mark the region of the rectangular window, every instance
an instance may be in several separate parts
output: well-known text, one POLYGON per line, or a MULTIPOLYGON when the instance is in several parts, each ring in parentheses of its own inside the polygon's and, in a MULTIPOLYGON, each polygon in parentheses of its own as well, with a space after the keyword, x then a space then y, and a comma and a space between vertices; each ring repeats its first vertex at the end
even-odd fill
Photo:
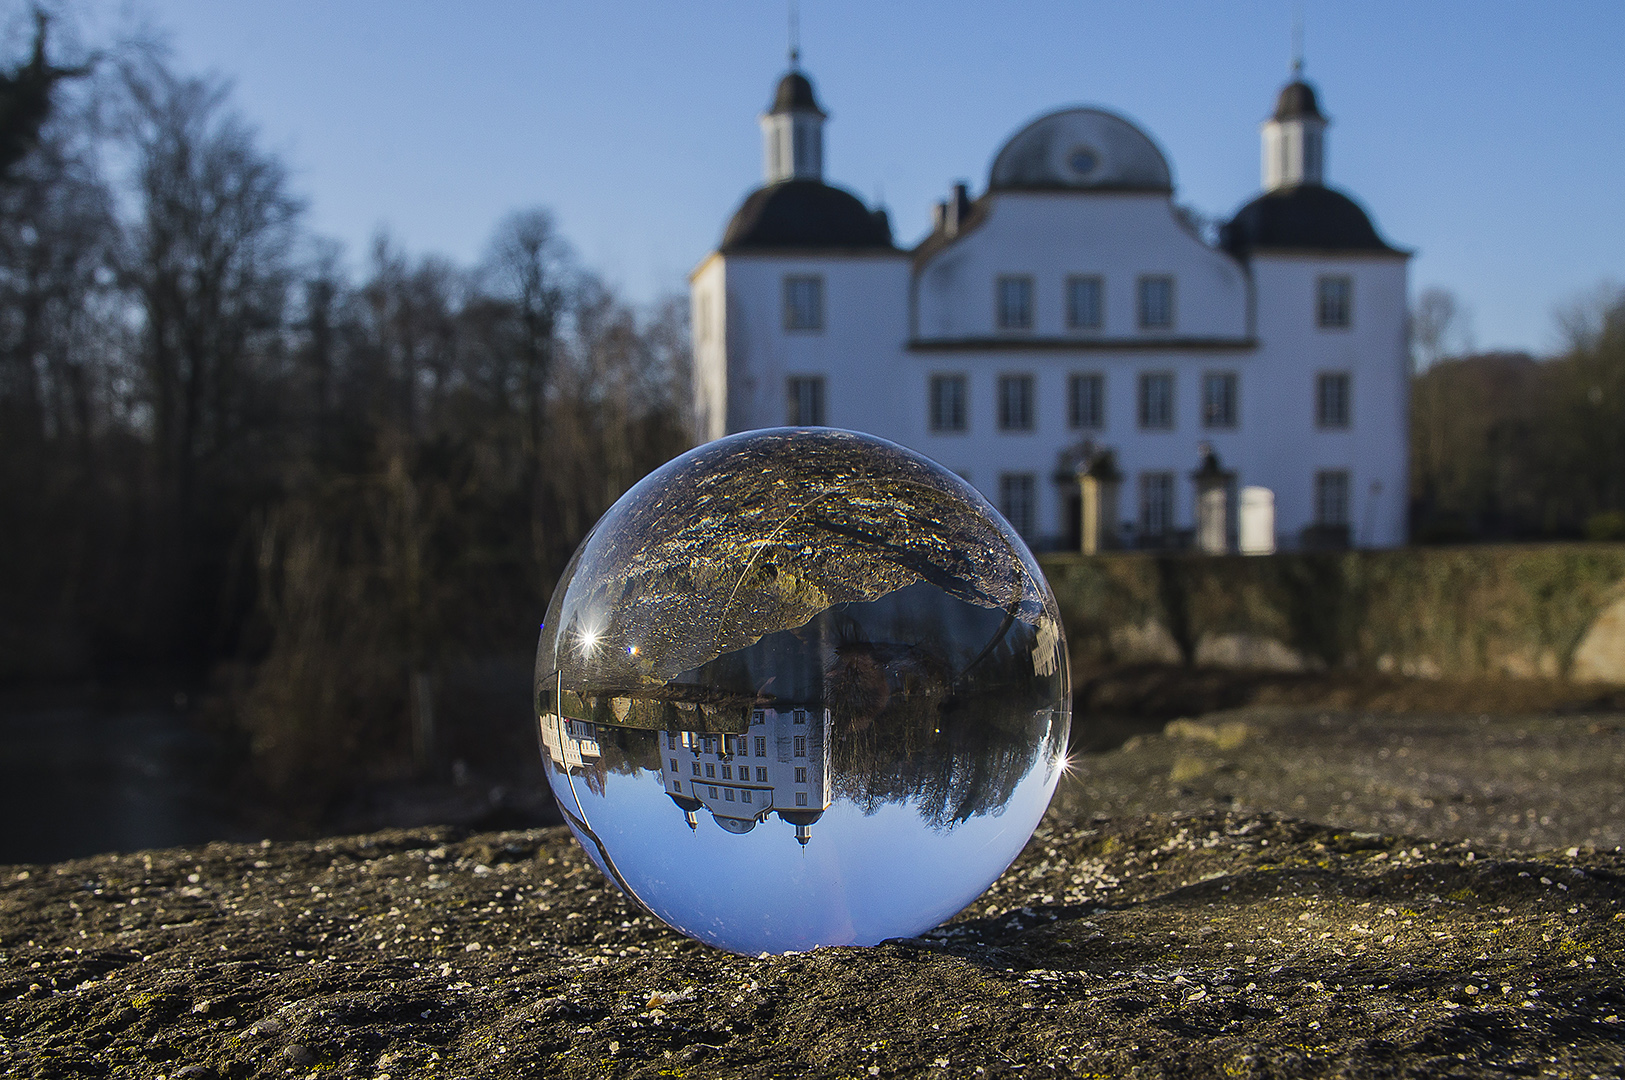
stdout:
POLYGON ((1076 374, 1069 377, 1068 391, 1068 402, 1069 424, 1071 428, 1100 429, 1104 427, 1105 406, 1104 387, 1104 376, 1099 374, 1076 374))
POLYGON ((1033 427, 1033 378, 1028 375, 1008 375, 999 377, 999 426, 1001 430, 1014 431, 1030 431, 1033 427))
POLYGON ((1173 529, 1174 495, 1174 475, 1169 472, 1148 472, 1141 474, 1141 504, 1140 523, 1142 535, 1153 538, 1161 538, 1173 529))
POLYGON ((967 381, 964 375, 937 375, 930 378, 930 426, 933 431, 964 431, 967 426, 967 381))
POLYGON ((752 726, 760 725, 764 723, 765 719, 763 710, 754 710, 752 714, 752 718, 751 722, 752 726))
POLYGON ((678 772, 680 769, 677 759, 670 759, 670 765, 673 772, 678 772))
POLYGON ((756 778, 758 782, 767 782, 768 778, 768 769, 765 767, 756 767, 756 778))
POLYGON ((765 757, 767 753, 767 741, 765 737, 757 736, 755 740, 754 756, 759 757, 765 757))
POLYGON ((996 319, 998 328, 1002 330, 1031 330, 1033 323, 1033 278, 1023 275, 1007 275, 996 278, 996 319))
POLYGON ((723 779, 732 779, 732 767, 726 763, 721 766, 721 774, 723 779))
POLYGON ((815 332, 824 330, 824 303, 823 280, 818 276, 793 275, 784 277, 784 328, 788 331, 806 331, 815 332))
POLYGON ((1343 329, 1351 326, 1352 294, 1352 279, 1347 276, 1326 276, 1318 278, 1317 289, 1316 321, 1319 327, 1327 329, 1343 329))
POLYGON ((1066 281, 1066 308, 1067 326, 1072 329, 1099 330, 1103 324, 1103 280, 1098 276, 1071 276, 1066 281))
POLYGON ((707 778, 715 778, 716 774, 714 765, 708 762, 705 766, 705 774, 707 778))
POLYGON ((1210 428, 1236 428, 1237 422, 1238 377, 1235 373, 1221 372, 1210 372, 1203 375, 1203 426, 1210 428))
POLYGON ((800 376, 787 379, 787 421, 790 426, 823 426, 825 422, 825 379, 820 376, 800 376))
POLYGON ((701 765, 697 762, 692 763, 692 775, 697 776, 701 775, 701 765))
POLYGON ((802 736, 798 736, 794 738, 794 757, 806 757, 806 737, 802 736))
POLYGON ((1174 381, 1171 372, 1143 373, 1139 380, 1139 399, 1138 406, 1139 424, 1141 428, 1153 430, 1171 430, 1174 426, 1174 381))
POLYGON ((807 783, 808 768, 804 767, 797 767, 795 770, 795 782, 799 784, 803 784, 807 783))
POLYGON ((1137 303, 1139 328, 1147 330, 1165 330, 1174 327, 1174 278, 1167 276, 1147 276, 1139 278, 1137 303))
POLYGON ((753 792, 749 789, 742 789, 741 792, 740 798, 742 802, 748 804, 753 802, 753 792))
POLYGON ((1315 521, 1318 526, 1347 526, 1349 522, 1349 499, 1350 479, 1348 470, 1322 470, 1315 473, 1315 521))
POLYGON ((709 797, 713 799, 717 798, 718 794, 718 789, 714 786, 709 786, 707 788, 709 797))
POLYGON ((802 725, 807 722, 807 712, 803 709, 798 709, 793 711, 793 724, 802 725))
POLYGON ((806 792, 797 792, 795 795, 795 806, 804 807, 808 805, 808 796, 806 792))
POLYGON ((1316 423, 1324 428, 1346 428, 1350 426, 1350 374, 1345 372, 1323 373, 1317 376, 1316 399, 1316 423))
POLYGON ((725 801, 736 801, 735 792, 734 788, 723 788, 725 801))
POLYGON ((1031 536, 1034 530, 1036 519, 1036 481, 1033 473, 1006 473, 1001 475, 999 489, 999 510, 1020 536, 1031 536))

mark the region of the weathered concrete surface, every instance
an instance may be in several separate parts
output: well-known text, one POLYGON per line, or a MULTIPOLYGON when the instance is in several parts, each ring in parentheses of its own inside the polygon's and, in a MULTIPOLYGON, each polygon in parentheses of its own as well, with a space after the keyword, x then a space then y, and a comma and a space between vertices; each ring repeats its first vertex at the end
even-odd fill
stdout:
MULTIPOLYGON (((1096 819, 1089 808, 1112 790, 1148 789, 1137 805, 1209 798, 1145 765, 1153 750, 1264 770, 1264 718, 1205 719, 1088 760, 1015 866, 957 921, 918 940, 768 959, 730 957, 682 939, 632 909, 589 867, 562 830, 474 835, 424 829, 297 844, 213 846, 0 870, 0 1070, 21 1077, 478 1076, 1554 1076, 1625 1075, 1625 855, 1584 845, 1520 855, 1473 840, 1441 840, 1323 826, 1263 813, 1200 809, 1096 819)), ((1602 797, 1582 763, 1616 752, 1625 718, 1579 718, 1550 739, 1549 783, 1568 794, 1557 815, 1602 797)), ((1351 748, 1334 742, 1320 773, 1283 796, 1306 795, 1307 815, 1329 817, 1324 785, 1351 748)), ((1377 754, 1391 732, 1375 724, 1371 761, 1415 763, 1377 754)))

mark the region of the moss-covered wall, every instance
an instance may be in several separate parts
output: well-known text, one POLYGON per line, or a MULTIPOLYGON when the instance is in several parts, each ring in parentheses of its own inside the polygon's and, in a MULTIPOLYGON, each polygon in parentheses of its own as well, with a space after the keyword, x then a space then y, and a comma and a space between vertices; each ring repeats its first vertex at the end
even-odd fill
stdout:
POLYGON ((1489 674, 1625 681, 1625 609, 1625 544, 1553 544, 1331 553, 1287 553, 1264 557, 1131 554, 1092 556, 1053 553, 1040 560, 1062 607, 1074 669, 1085 671, 1108 664, 1152 660, 1214 666, 1301 669, 1336 667, 1457 678, 1489 674))

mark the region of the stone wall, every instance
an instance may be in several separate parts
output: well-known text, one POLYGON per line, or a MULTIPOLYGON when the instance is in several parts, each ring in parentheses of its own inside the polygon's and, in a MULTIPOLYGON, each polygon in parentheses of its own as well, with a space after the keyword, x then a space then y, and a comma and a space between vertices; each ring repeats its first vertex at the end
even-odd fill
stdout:
POLYGON ((1060 603, 1075 671, 1146 661, 1205 666, 1286 670, 1350 669, 1456 679, 1486 676, 1564 678, 1579 682, 1625 684, 1625 544, 1542 544, 1214 557, 1180 554, 1047 555, 1040 560, 1060 603))

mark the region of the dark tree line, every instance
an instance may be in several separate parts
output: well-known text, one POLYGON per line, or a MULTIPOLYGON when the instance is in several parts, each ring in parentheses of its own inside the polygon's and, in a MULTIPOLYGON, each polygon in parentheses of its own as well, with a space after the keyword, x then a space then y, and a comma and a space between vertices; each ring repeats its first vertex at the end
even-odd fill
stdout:
POLYGON ((1418 350, 1425 365, 1414 379, 1412 399, 1412 534, 1420 542, 1522 539, 1625 540, 1625 291, 1606 287, 1559 315, 1567 346, 1557 355, 1540 361, 1523 353, 1484 353, 1453 357, 1442 346, 1455 308, 1447 293, 1426 292, 1414 320, 1418 350))
POLYGON ((414 724, 448 665, 528 651, 554 579, 586 529, 637 478, 689 445, 686 303, 636 309, 579 265, 545 210, 520 210, 501 221, 479 266, 411 255, 381 236, 354 274, 337 246, 310 235, 284 163, 262 147, 219 83, 175 73, 152 49, 113 49, 84 79, 48 65, 43 35, 34 54, 0 76, 0 126, 8 126, 0 206, 0 681, 101 678, 154 667, 216 681, 271 785, 310 784, 314 774, 365 765, 386 771, 413 757, 414 724), (42 71, 48 108, 36 108, 42 71))

